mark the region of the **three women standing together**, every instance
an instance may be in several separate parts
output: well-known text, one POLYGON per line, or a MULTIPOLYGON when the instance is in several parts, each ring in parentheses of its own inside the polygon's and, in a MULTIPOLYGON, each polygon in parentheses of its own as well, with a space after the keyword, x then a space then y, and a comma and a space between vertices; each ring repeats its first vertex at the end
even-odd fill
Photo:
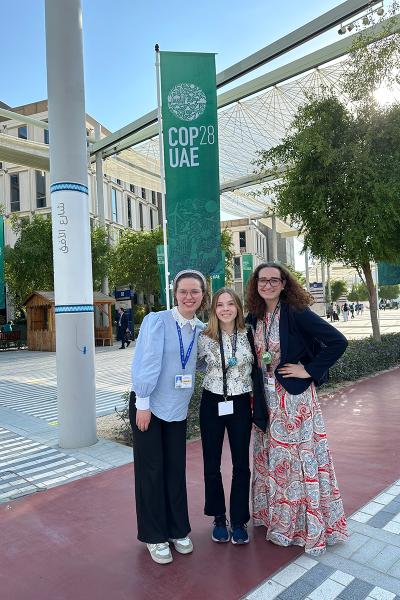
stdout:
POLYGON ((205 488, 205 514, 214 517, 212 539, 216 542, 248 543, 250 469, 249 454, 252 420, 254 424, 253 494, 253 524, 266 526, 266 539, 280 545, 301 545, 311 554, 322 553, 327 545, 347 539, 346 522, 315 388, 347 346, 345 337, 309 309, 312 299, 285 267, 274 263, 258 265, 249 282, 247 303, 249 311, 245 326, 241 301, 231 289, 223 288, 214 295, 206 329, 195 316, 197 309, 205 306, 207 298, 206 283, 202 273, 184 270, 174 280, 175 307, 170 311, 152 313, 143 320, 132 367, 133 390, 130 403, 130 417, 134 438, 135 481, 138 528, 138 539, 146 543, 153 560, 162 563, 172 562, 169 541, 182 554, 193 551, 188 515, 185 478, 187 409, 193 390, 196 362, 205 372, 200 412, 205 488), (220 466, 225 429, 227 430, 233 465, 230 499, 230 528, 227 521, 220 466))

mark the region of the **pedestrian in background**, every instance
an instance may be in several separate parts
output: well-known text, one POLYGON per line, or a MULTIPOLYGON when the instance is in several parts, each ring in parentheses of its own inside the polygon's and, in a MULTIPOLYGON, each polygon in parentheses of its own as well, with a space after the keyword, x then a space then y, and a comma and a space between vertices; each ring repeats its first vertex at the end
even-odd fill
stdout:
POLYGON ((120 341, 121 343, 120 349, 125 349, 125 343, 128 348, 130 341, 129 336, 128 321, 128 317, 123 307, 119 307, 117 310, 118 315, 117 326, 117 341, 120 341))

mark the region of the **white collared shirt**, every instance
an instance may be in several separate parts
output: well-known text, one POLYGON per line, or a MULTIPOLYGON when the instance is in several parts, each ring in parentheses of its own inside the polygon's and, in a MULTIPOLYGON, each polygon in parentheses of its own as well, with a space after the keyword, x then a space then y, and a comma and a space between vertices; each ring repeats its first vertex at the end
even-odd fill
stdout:
POLYGON ((196 325, 197 322, 198 324, 198 320, 195 315, 192 319, 186 319, 186 318, 182 316, 177 307, 178 306, 174 306, 172 309, 172 314, 181 329, 188 323, 189 323, 193 331, 195 329, 196 325))

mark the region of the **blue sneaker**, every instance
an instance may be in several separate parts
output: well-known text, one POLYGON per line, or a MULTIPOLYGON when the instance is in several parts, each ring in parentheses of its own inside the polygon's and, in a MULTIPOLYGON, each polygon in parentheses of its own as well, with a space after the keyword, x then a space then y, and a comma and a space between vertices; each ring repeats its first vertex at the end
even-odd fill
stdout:
POLYGON ((232 526, 231 537, 232 544, 236 545, 237 544, 245 544, 249 543, 249 537, 247 531, 247 525, 245 524, 239 524, 241 525, 236 525, 232 526))
POLYGON ((220 516, 216 516, 214 521, 212 535, 212 541, 219 543, 224 543, 229 542, 230 538, 230 533, 227 527, 228 522, 225 515, 220 516))

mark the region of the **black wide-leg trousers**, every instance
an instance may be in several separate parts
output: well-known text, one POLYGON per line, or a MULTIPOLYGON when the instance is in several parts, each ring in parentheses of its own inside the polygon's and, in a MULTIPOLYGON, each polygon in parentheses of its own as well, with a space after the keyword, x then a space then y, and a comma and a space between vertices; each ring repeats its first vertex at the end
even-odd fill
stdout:
POLYGON ((135 395, 131 393, 129 408, 129 416, 133 434, 136 508, 137 515, 138 539, 146 543, 159 543, 166 542, 169 538, 178 539, 186 537, 190 531, 188 512, 186 482, 186 435, 187 421, 166 422, 152 414, 148 430, 144 432, 140 431, 136 425, 136 418, 135 395))
POLYGON ((220 516, 226 513, 225 499, 221 473, 221 458, 225 429, 227 430, 233 465, 231 490, 230 495, 230 520, 233 525, 239 525, 247 523, 250 519, 249 506, 250 473, 249 462, 249 450, 252 422, 250 400, 249 393, 229 397, 229 401, 233 399, 234 411, 232 415, 218 416, 218 402, 223 401, 223 397, 204 389, 202 396, 200 410, 200 424, 204 465, 205 493, 205 503, 204 514, 211 516, 220 516))

